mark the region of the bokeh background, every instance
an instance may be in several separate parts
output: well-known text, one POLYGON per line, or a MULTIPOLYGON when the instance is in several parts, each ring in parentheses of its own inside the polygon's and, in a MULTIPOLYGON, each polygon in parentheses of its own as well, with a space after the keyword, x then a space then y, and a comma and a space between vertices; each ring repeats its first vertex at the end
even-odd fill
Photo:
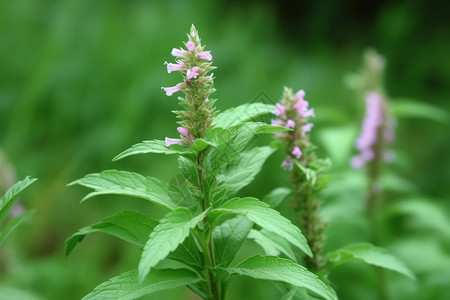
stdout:
MULTIPOLYGON (((64 258, 64 240, 78 229, 125 208, 142 210, 156 218, 164 213, 147 202, 125 197, 103 197, 78 204, 87 191, 80 187, 66 187, 68 183, 88 173, 109 169, 125 169, 169 180, 177 175, 176 158, 151 155, 132 157, 113 163, 111 158, 131 145, 143 140, 176 136, 176 118, 170 111, 178 108, 176 97, 167 97, 159 87, 176 84, 180 78, 177 74, 167 74, 164 62, 173 60, 169 50, 182 45, 191 24, 195 24, 214 58, 217 107, 222 110, 258 99, 263 91, 270 101, 278 101, 284 85, 304 90, 317 115, 312 135, 321 156, 329 156, 333 160, 332 182, 325 192, 323 214, 330 222, 326 250, 334 250, 347 243, 367 241, 369 229, 364 213, 364 173, 350 169, 349 163, 363 114, 363 101, 345 84, 348 74, 360 71, 363 51, 371 46, 384 55, 387 61, 385 86, 398 120, 397 139, 393 147, 397 159, 385 169, 385 208, 382 215, 384 246, 407 263, 417 276, 416 282, 388 272, 389 290, 393 299, 450 299, 450 223, 449 219, 450 141, 450 42, 449 1, 402 1, 226 1, 16 0, 0 2, 0 149, 1 189, 28 175, 40 179, 22 195, 21 204, 28 209, 36 208, 35 215, 12 234, 0 252, 0 299, 79 299, 106 279, 135 267, 139 259, 139 250, 116 239, 100 235, 89 236, 68 258, 64 258)), ((330 276, 341 299, 376 299, 374 269, 362 264, 354 263, 337 268, 330 276)), ((288 186, 288 176, 279 166, 284 156, 279 153, 271 157, 256 181, 240 194, 262 197, 276 186, 288 186)), ((280 299, 275 286, 249 279, 240 279, 233 285, 229 299, 280 299)), ((195 299, 186 288, 150 296, 145 299, 195 299)), ((247 243, 243 251, 261 251, 255 244, 247 243)), ((257 139, 256 144, 270 142, 270 136, 257 139)), ((289 216, 289 202, 282 209, 289 216)))

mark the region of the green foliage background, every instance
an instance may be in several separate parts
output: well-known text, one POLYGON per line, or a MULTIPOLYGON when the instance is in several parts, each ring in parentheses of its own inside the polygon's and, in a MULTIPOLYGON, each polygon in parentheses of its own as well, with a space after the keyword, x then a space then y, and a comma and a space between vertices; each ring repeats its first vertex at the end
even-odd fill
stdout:
MULTIPOLYGON (((121 197, 107 197, 79 205, 79 201, 87 191, 65 185, 89 173, 113 168, 139 172, 169 180, 177 175, 176 159, 152 155, 128 158, 112 164, 111 159, 129 146, 146 139, 177 136, 175 118, 171 111, 178 108, 176 97, 167 97, 159 88, 177 83, 178 75, 168 75, 163 62, 172 60, 170 49, 181 46, 191 23, 196 25, 204 42, 212 52, 216 67, 215 96, 219 110, 253 101, 278 101, 284 85, 298 89, 303 88, 317 116, 312 136, 322 156, 330 156, 333 161, 332 177, 338 182, 330 185, 325 198, 324 215, 331 221, 327 250, 333 250, 350 242, 367 241, 368 225, 364 218, 362 173, 351 170, 348 164, 363 112, 363 102, 343 83, 346 74, 360 70, 363 49, 373 47, 387 57, 386 88, 394 103, 398 97, 412 98, 440 108, 439 113, 424 113, 426 118, 399 118, 395 148, 397 159, 387 170, 387 202, 383 227, 386 247, 406 262, 419 278, 416 283, 395 274, 387 274, 393 299, 443 299, 450 296, 450 290, 446 281, 450 276, 449 210, 450 148, 449 102, 450 90, 450 25, 445 16, 448 3, 435 1, 380 1, 367 8, 351 1, 266 2, 212 1, 28 0, 0 1, 0 148, 13 168, 18 179, 29 175, 40 179, 22 197, 23 206, 38 210, 31 220, 16 231, 0 251, 0 293, 11 295, 8 299, 79 299, 104 280, 137 266, 139 250, 114 239, 98 235, 89 238, 68 258, 64 258, 64 240, 79 228, 126 208, 135 208, 158 218, 162 212, 142 201, 121 197)), ((338 268, 331 277, 342 299, 375 299, 374 271, 369 267, 356 263, 338 268)), ((239 193, 261 198, 275 187, 288 185, 287 175, 279 166, 284 157, 278 153, 272 157, 254 183, 239 193)), ((254 280, 241 279, 234 284, 229 299, 279 299, 275 287, 254 280)), ((152 295, 147 299, 196 299, 184 289, 152 295)), ((270 136, 254 142, 260 144, 270 141, 270 136)), ((245 249, 258 249, 256 245, 248 243, 245 249)), ((282 209, 289 215, 289 203, 282 209)))

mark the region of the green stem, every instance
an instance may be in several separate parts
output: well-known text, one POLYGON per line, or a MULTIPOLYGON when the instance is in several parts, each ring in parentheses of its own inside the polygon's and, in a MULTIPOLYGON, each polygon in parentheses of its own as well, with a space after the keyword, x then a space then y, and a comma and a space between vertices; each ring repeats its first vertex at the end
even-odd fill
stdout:
MULTIPOLYGON (((377 142, 374 147, 375 156, 373 161, 369 164, 368 173, 369 184, 368 185, 367 208, 367 213, 370 224, 372 235, 372 241, 374 245, 381 245, 381 234, 379 228, 380 227, 378 214, 381 203, 379 180, 381 174, 383 162, 384 141, 383 140, 383 126, 378 127, 377 142)), ((385 272, 382 268, 376 267, 376 271, 378 295, 380 300, 388 300, 389 296, 385 272)))
MULTIPOLYGON (((220 282, 217 281, 211 269, 215 267, 215 261, 213 244, 212 235, 212 228, 209 228, 208 223, 208 218, 204 218, 203 223, 205 226, 205 234, 201 236, 202 240, 200 242, 203 252, 205 256, 207 265, 205 270, 209 279, 210 285, 210 289, 212 297, 212 300, 221 300, 220 282)), ((211 203, 207 202, 206 196, 203 190, 203 178, 204 174, 203 169, 203 151, 199 151, 197 158, 197 166, 198 178, 199 190, 202 195, 201 202, 201 207, 204 212, 207 208, 211 207, 211 203)))

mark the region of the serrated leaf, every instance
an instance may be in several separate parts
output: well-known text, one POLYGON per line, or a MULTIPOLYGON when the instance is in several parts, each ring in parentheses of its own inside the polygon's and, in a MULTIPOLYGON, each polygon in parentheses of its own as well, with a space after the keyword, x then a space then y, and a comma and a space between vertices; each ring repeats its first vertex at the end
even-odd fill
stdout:
POLYGON ((383 268, 398 272, 412 279, 415 278, 414 274, 405 265, 405 264, 382 248, 366 243, 362 243, 360 244, 355 244, 349 245, 331 253, 327 254, 327 258, 328 262, 327 266, 331 269, 343 263, 351 261, 360 261, 383 268))
POLYGON ((173 260, 195 267, 203 267, 203 255, 200 251, 193 236, 189 235, 184 242, 179 245, 178 248, 168 255, 167 258, 173 260))
POLYGON ((263 202, 267 203, 270 207, 275 208, 283 202, 288 196, 292 194, 293 191, 291 189, 283 187, 281 187, 273 190, 262 199, 263 202))
POLYGON ((0 238, 0 246, 1 246, 10 233, 22 222, 27 219, 30 215, 34 213, 34 210, 31 210, 23 214, 16 218, 17 219, 12 220, 3 227, 1 231, 0 238))
POLYGON ((245 124, 237 129, 225 140, 220 141, 220 142, 216 148, 213 148, 207 157, 205 163, 205 167, 207 171, 210 176, 214 176, 218 171, 235 158, 241 151, 245 149, 250 142, 254 137, 256 133, 256 127, 245 124))
POLYGON ((216 127, 228 128, 239 124, 245 122, 252 120, 260 116, 265 115, 271 114, 274 110, 275 106, 271 104, 255 103, 247 103, 234 108, 231 108, 223 112, 218 114, 214 119, 214 123, 216 127))
POLYGON ((252 229, 249 234, 248 238, 253 240, 262 247, 265 251, 267 255, 279 256, 280 253, 284 254, 286 257, 295 262, 297 259, 289 243, 284 239, 278 235, 263 229, 261 230, 256 230, 252 229))
POLYGON ((193 185, 197 185, 198 183, 198 172, 197 167, 195 163, 189 159, 182 156, 181 155, 178 159, 179 170, 187 182, 191 183, 193 185))
POLYGON ((15 202, 20 193, 26 188, 38 179, 33 179, 29 177, 27 177, 21 181, 18 182, 11 187, 0 199, 0 224, 2 224, 6 217, 9 211, 15 202))
POLYGON ((226 188, 226 196, 231 197, 235 195, 238 191, 252 182, 255 177, 260 171, 267 158, 275 151, 275 149, 267 146, 261 147, 254 148, 249 151, 242 153, 234 160, 227 167, 222 173, 217 176, 219 184, 218 188, 226 188))
POLYGON ((289 260, 271 256, 255 256, 248 259, 235 267, 225 269, 231 274, 238 274, 253 277, 251 278, 279 281, 288 283, 294 286, 307 289, 328 300, 335 300, 337 297, 333 290, 320 280, 317 275, 310 272, 305 268, 289 260))
POLYGON ((201 280, 194 272, 183 269, 170 269, 160 270, 152 269, 144 279, 143 281, 138 281, 138 274, 137 270, 130 271, 122 274, 116 277, 112 278, 96 287, 92 292, 83 298, 81 300, 130 300, 139 298, 145 295, 164 290, 167 290, 192 284, 200 281, 201 280))
POLYGON ((120 154, 113 158, 113 162, 129 156, 140 154, 154 153, 167 154, 167 155, 174 154, 180 155, 191 154, 192 152, 188 147, 179 145, 171 145, 170 147, 166 147, 165 142, 161 140, 151 140, 147 141, 144 141, 140 143, 136 144, 122 152, 120 154))
POLYGON ((268 231, 279 235, 308 255, 311 255, 311 251, 305 238, 298 227, 294 225, 285 217, 281 216, 279 212, 269 207, 269 205, 255 198, 248 197, 244 198, 234 198, 228 201, 219 207, 213 210, 210 217, 213 222, 219 218, 222 214, 230 213, 246 215, 250 220, 268 231))
POLYGON ((95 224, 82 228, 76 233, 66 240, 66 255, 69 255, 78 243, 79 243, 84 239, 86 235, 97 232, 105 233, 114 236, 123 240, 142 247, 144 246, 152 230, 157 226, 158 222, 151 219, 147 216, 135 211, 122 211, 122 212, 107 218, 95 224))
POLYGON ((90 174, 69 184, 70 185, 77 184, 91 188, 95 190, 83 198, 82 202, 92 197, 99 195, 112 194, 123 195, 141 198, 152 202, 162 206, 170 210, 174 210, 177 206, 169 196, 168 192, 169 186, 167 183, 155 178, 143 176, 139 174, 130 172, 114 170, 109 170, 98 173, 90 174))
POLYGON ((208 211, 206 211, 195 217, 193 217, 187 208, 178 208, 172 212, 168 213, 153 230, 144 248, 138 267, 140 280, 143 280, 151 269, 158 263, 165 258, 181 244, 188 237, 190 230, 198 225, 204 218, 208 211))
POLYGON ((439 122, 445 123, 449 121, 449 113, 446 111, 436 106, 423 102, 414 99, 406 98, 398 98, 393 101, 391 101, 390 106, 391 110, 395 117, 402 118, 420 118, 427 119, 439 122))
POLYGON ((214 250, 216 262, 217 265, 226 267, 231 263, 235 256, 237 252, 240 248, 246 239, 249 232, 253 225, 253 223, 247 218, 243 216, 238 216, 228 220, 223 223, 215 228, 212 235, 213 239, 214 250))

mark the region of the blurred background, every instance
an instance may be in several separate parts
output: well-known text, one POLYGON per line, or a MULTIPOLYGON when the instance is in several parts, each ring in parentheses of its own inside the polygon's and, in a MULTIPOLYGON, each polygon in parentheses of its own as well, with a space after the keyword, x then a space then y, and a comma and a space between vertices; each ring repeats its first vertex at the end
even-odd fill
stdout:
MULTIPOLYGON (((159 87, 175 85, 181 78, 178 74, 167 74, 163 61, 172 61, 171 48, 182 46, 191 24, 195 24, 204 43, 214 56, 217 107, 222 110, 258 99, 263 91, 269 101, 277 102, 284 86, 305 90, 307 99, 316 110, 315 126, 311 135, 320 155, 333 160, 332 181, 324 195, 323 215, 330 222, 326 250, 334 250, 348 243, 367 241, 369 229, 364 210, 364 172, 351 169, 349 163, 364 112, 364 102, 346 84, 348 75, 361 69, 363 51, 369 47, 376 49, 387 59, 385 86, 398 122, 396 140, 392 147, 396 157, 384 172, 385 205, 382 218, 383 245, 408 264, 418 277, 416 283, 391 272, 387 274, 391 299, 450 299, 450 223, 449 219, 450 169, 450 20, 450 1, 405 1, 214 1, 26 0, 0 1, 0 177, 0 195, 14 182, 29 175, 40 179, 23 193, 19 203, 28 209, 37 210, 31 219, 12 234, 0 251, 0 295, 0 299, 79 299, 105 280, 137 266, 140 250, 111 237, 96 235, 89 236, 68 258, 64 258, 64 240, 80 228, 93 223, 122 209, 137 209, 158 219, 163 212, 145 201, 124 197, 101 197, 79 204, 87 189, 65 186, 88 173, 109 169, 123 169, 169 180, 177 175, 176 158, 152 155, 131 157, 114 163, 110 160, 124 149, 143 140, 177 136, 175 115, 170 112, 178 108, 176 97, 167 97, 159 87)), ((337 268, 330 277, 341 299, 376 299, 374 269, 362 264, 354 263, 337 268)), ((256 181, 240 193, 261 198, 275 187, 288 185, 288 175, 279 167, 284 155, 278 153, 271 157, 256 181)), ((241 278, 233 286, 228 299, 280 299, 276 288, 263 282, 241 278)), ((151 295, 144 299, 196 299, 185 289, 151 295)), ((256 245, 248 243, 243 251, 261 251, 256 245)), ((257 139, 256 144, 270 142, 271 136, 257 139)), ((289 202, 282 209, 289 216, 289 202)))

